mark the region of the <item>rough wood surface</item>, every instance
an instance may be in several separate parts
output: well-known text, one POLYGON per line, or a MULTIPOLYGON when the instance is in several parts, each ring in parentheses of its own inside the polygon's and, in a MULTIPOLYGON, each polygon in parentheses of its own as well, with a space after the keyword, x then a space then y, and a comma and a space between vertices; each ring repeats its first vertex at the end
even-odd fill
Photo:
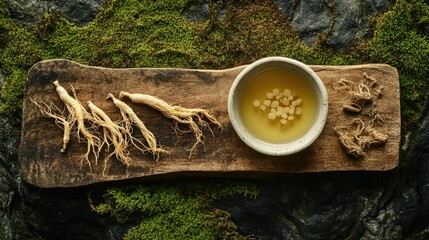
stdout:
POLYGON ((65 60, 50 60, 37 63, 30 69, 26 83, 24 100, 21 144, 19 153, 22 176, 29 183, 45 188, 79 186, 102 182, 135 178, 150 179, 177 176, 268 176, 289 173, 362 170, 383 171, 392 169, 398 166, 400 134, 400 109, 399 82, 397 70, 387 65, 376 64, 351 66, 311 66, 325 84, 329 95, 329 116, 325 127, 320 137, 307 150, 294 155, 283 157, 272 157, 260 154, 248 147, 238 138, 229 121, 227 111, 227 99, 230 86, 244 66, 223 70, 155 69, 144 68, 138 69, 112 69, 87 66, 65 60), (111 101, 104 100, 109 92, 118 97, 119 91, 140 92, 157 96, 169 102, 186 107, 204 107, 212 110, 224 127, 223 133, 214 127, 215 138, 206 130, 205 150, 201 147, 189 158, 189 153, 186 149, 191 147, 194 142, 191 134, 184 134, 177 138, 171 127, 172 122, 151 108, 126 101, 157 137, 159 143, 172 154, 160 156, 159 161, 155 162, 150 154, 144 155, 137 151, 131 151, 132 165, 127 171, 118 160, 110 159, 105 175, 102 174, 103 159, 91 171, 87 165, 79 165, 86 149, 86 143, 79 143, 73 136, 66 154, 59 153, 62 146, 62 130, 54 124, 53 119, 44 117, 30 100, 52 102, 59 106, 63 106, 52 83, 57 78, 67 90, 72 85, 76 88, 79 100, 84 103, 90 100, 102 109, 113 119, 119 119, 119 113, 111 101), (350 123, 355 116, 344 114, 340 107, 349 102, 344 92, 335 91, 331 86, 341 78, 360 83, 364 71, 385 86, 384 96, 377 103, 379 113, 386 122, 378 129, 383 133, 388 134, 389 138, 385 146, 369 149, 365 158, 358 160, 350 158, 341 148, 333 127, 350 123))

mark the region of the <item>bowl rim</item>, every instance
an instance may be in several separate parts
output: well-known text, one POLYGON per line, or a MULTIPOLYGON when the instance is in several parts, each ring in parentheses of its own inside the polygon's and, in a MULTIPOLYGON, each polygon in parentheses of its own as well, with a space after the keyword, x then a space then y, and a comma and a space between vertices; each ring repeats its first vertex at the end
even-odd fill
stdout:
POLYGON ((328 113, 328 96, 326 88, 321 80, 315 72, 310 67, 303 63, 294 59, 283 57, 267 57, 258 60, 245 67, 235 79, 230 89, 228 96, 228 113, 230 121, 235 131, 242 141, 247 145, 258 152, 268 155, 277 156, 283 156, 293 154, 302 151, 313 143, 319 136, 323 130, 325 125, 328 113), (314 82, 317 90, 321 94, 318 94, 319 110, 314 123, 304 135, 294 141, 286 143, 270 143, 259 139, 254 136, 243 126, 238 108, 234 107, 236 89, 242 80, 258 66, 270 64, 276 62, 286 63, 285 66, 292 65, 307 73, 314 82))

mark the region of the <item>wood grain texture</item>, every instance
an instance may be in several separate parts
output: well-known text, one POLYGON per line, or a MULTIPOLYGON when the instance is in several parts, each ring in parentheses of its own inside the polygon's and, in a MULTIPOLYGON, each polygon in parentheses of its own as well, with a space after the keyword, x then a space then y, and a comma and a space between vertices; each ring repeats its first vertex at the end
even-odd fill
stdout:
MULTIPOLYGON (((398 165, 399 157, 400 127, 400 107, 399 80, 397 70, 387 65, 378 64, 349 66, 310 66, 319 76, 326 86, 329 97, 329 115, 324 129, 320 137, 305 151, 291 156, 279 157, 266 156, 251 149, 239 139, 229 121, 227 111, 227 101, 229 89, 234 79, 245 66, 222 70, 158 69, 112 69, 86 66, 66 60, 50 60, 37 63, 29 71, 26 83, 23 108, 22 133, 19 157, 23 179, 34 185, 47 188, 79 186, 109 181, 137 178, 155 179, 176 176, 269 176, 286 173, 364 170, 381 171, 393 169, 398 165), (189 158, 188 148, 192 147, 194 140, 191 134, 180 135, 178 139, 170 126, 174 123, 160 113, 148 107, 127 102, 155 135, 162 147, 170 151, 170 155, 161 155, 160 160, 155 162, 150 154, 143 155, 131 147, 132 166, 127 171, 118 160, 110 159, 105 175, 102 174, 104 160, 103 153, 97 165, 93 162, 92 172, 87 165, 80 164, 86 149, 86 143, 80 143, 73 136, 65 154, 59 153, 62 146, 62 130, 54 124, 53 119, 44 117, 30 99, 40 102, 52 102, 59 106, 64 106, 58 96, 52 82, 58 79, 66 89, 70 89, 70 84, 76 88, 79 100, 84 103, 90 100, 102 109, 114 120, 119 120, 119 112, 111 101, 105 100, 108 92, 118 96, 120 91, 139 92, 157 96, 168 102, 187 107, 202 107, 212 110, 224 127, 223 133, 214 127, 214 137, 206 130, 205 150, 201 147, 189 158), (369 149, 365 158, 360 160, 350 158, 341 148, 333 127, 350 123, 355 116, 345 114, 340 107, 349 102, 344 92, 337 92, 331 86, 341 78, 359 83, 363 78, 363 72, 377 79, 385 88, 383 97, 379 99, 377 104, 379 113, 385 120, 383 126, 377 128, 380 132, 388 134, 389 138, 385 146, 369 149)), ((136 138, 142 138, 136 133, 136 138)))

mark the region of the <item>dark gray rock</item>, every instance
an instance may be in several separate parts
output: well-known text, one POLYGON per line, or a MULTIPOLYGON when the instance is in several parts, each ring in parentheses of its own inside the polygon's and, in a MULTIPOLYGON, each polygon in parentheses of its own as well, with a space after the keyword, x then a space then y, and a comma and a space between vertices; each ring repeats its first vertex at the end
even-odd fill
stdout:
POLYGON ((349 238, 355 239, 363 235, 363 226, 359 223, 365 218, 371 217, 371 209, 375 208, 380 200, 386 181, 386 172, 382 178, 372 173, 328 173, 295 177, 285 179, 269 180, 262 181, 261 185, 262 193, 255 201, 241 198, 218 201, 214 206, 231 212, 232 218, 238 225, 240 230, 245 234, 254 234, 257 239, 343 239, 349 238), (374 178, 378 180, 374 182, 374 178))
POLYGON ((19 129, 15 126, 12 125, 10 119, 0 117, 0 194, 0 224, 1 240, 18 239, 37 239, 36 235, 29 231, 23 219, 23 215, 20 207, 21 199, 19 191, 20 177, 17 155, 19 140, 19 129))
POLYGON ((15 194, 17 194, 17 187, 16 178, 19 174, 18 173, 17 162, 12 161, 10 160, 16 159, 17 136, 18 134, 16 130, 10 126, 4 118, 0 118, 0 125, 2 126, 0 129, 0 205, 0 232, 5 233, 5 235, 8 239, 12 239, 13 233, 12 234, 13 229, 11 224, 12 218, 10 211, 15 194))
MULTIPOLYGON (((384 12, 388 9, 389 4, 389 0, 362 0, 358 1, 352 0, 327 0, 313 1, 291 0, 276 0, 275 3, 279 9, 289 21, 292 27, 296 29, 302 41, 306 44, 310 46, 314 44, 320 34, 324 34, 328 36, 327 43, 336 50, 342 51, 351 45, 354 40, 359 40, 365 36, 369 20, 371 17, 384 12)), ((187 18, 193 22, 197 22, 208 19, 212 11, 216 11, 217 17, 220 20, 226 12, 226 4, 219 1, 214 1, 202 0, 188 6, 188 10, 184 13, 187 18)))
POLYGON ((54 1, 49 1, 55 9, 63 12, 63 15, 65 18, 79 26, 86 25, 93 20, 99 11, 100 7, 104 0, 76 0, 70 1, 56 0, 52 0, 54 1))
POLYGON ((302 41, 310 46, 314 44, 319 34, 328 34, 328 44, 337 50, 343 50, 350 46, 354 39, 359 39, 364 36, 370 17, 382 13, 387 10, 389 3, 387 0, 378 0, 374 1, 366 0, 359 1, 349 0, 332 0, 312 1, 290 0, 276 0, 276 4, 297 31, 302 41))
POLYGON ((190 5, 189 5, 187 10, 184 14, 189 20, 196 23, 208 19, 211 13, 211 11, 215 11, 216 17, 216 19, 220 20, 225 16, 226 12, 226 3, 222 1, 214 0, 216 1, 203 0, 190 5))
POLYGON ((203 3, 195 5, 189 6, 189 8, 187 12, 185 12, 185 16, 191 21, 193 22, 197 22, 208 19, 209 17, 209 12, 210 10, 209 3, 208 1, 204 1, 203 3))
POLYGON ((41 16, 45 13, 49 12, 49 6, 47 1, 35 0, 7 0, 5 3, 5 7, 7 16, 21 23, 27 24, 31 24, 36 22, 40 20, 41 16))
POLYGON ((98 12, 103 0, 75 0, 71 1, 55 0, 6 0, 6 10, 8 14, 8 17, 25 24, 31 24, 39 21, 43 14, 51 12, 60 11, 65 18, 79 26, 83 26, 86 25, 93 20, 98 12))
POLYGON ((87 194, 91 193, 91 197, 96 203, 102 201, 101 195, 98 193, 97 188, 83 188, 57 189, 41 189, 22 182, 20 189, 22 197, 22 210, 25 214, 25 220, 43 239, 86 240, 93 240, 97 239, 110 240, 122 239, 126 231, 132 226, 125 224, 119 224, 112 218, 107 215, 100 215, 91 210, 88 199, 87 194))
POLYGON ((290 21, 292 27, 296 29, 302 41, 308 45, 312 45, 316 41, 318 34, 322 33, 326 33, 329 31, 330 23, 333 13, 327 6, 323 1, 284 1, 288 3, 281 4, 282 1, 276 1, 280 5, 280 9, 290 21), (287 8, 285 7, 295 7, 293 8, 287 8))
MULTIPOLYGON (((385 172, 347 172, 308 174, 272 180, 266 180, 258 181, 262 191, 255 201, 239 197, 221 200, 211 206, 223 209, 232 213, 232 220, 237 223, 240 231, 245 234, 252 234, 258 239, 386 239, 429 239, 429 173, 429 113, 426 109, 424 113, 425 119, 415 139, 412 143, 410 153, 402 152, 402 164, 396 170, 385 172)), ((429 101, 427 105, 429 110, 429 101)))
POLYGON ((339 50, 343 50, 349 46, 355 39, 361 39, 366 33, 366 31, 370 17, 384 12, 388 9, 389 3, 387 0, 381 0, 373 1, 365 0, 361 1, 347 0, 334 0, 334 8, 336 12, 336 16, 332 32, 328 39, 328 44, 339 50))

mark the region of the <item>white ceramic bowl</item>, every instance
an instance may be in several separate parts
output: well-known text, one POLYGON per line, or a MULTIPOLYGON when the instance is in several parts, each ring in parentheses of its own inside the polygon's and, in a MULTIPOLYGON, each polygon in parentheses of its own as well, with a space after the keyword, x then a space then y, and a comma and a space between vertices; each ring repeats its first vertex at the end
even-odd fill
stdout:
POLYGON ((229 117, 233 127, 240 138, 244 142, 250 147, 259 152, 267 155, 280 156, 288 155, 296 153, 306 148, 316 140, 324 128, 328 112, 328 97, 326 89, 323 83, 313 70, 301 62, 292 59, 281 57, 268 57, 259 60, 247 66, 236 78, 233 83, 229 93, 228 104, 228 109, 229 117), (311 84, 316 95, 317 108, 315 118, 313 124, 305 134, 294 141, 282 143, 270 143, 262 140, 252 135, 244 125, 240 113, 240 97, 246 84, 250 80, 256 75, 270 69, 284 69, 298 74, 311 84))

